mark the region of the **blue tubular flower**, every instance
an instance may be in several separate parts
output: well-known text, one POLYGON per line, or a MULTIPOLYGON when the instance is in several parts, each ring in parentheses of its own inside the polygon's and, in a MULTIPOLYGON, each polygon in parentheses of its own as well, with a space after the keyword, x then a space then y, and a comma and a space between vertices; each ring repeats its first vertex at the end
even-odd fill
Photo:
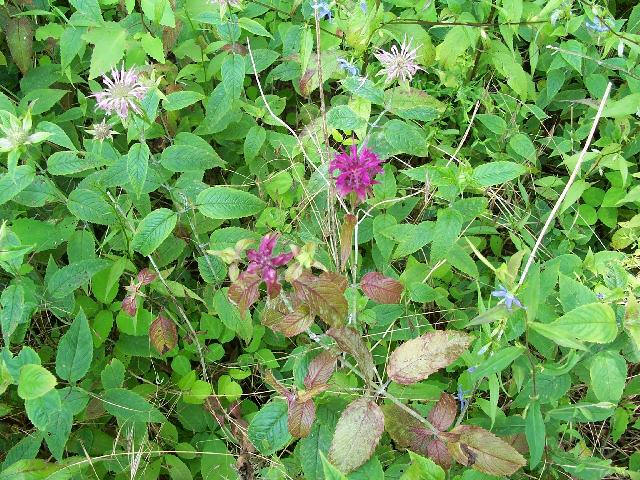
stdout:
POLYGON ((341 69, 346 71, 349 75, 354 76, 359 76, 360 72, 358 67, 344 59, 345 58, 337 58, 337 62, 339 66, 341 69))
POLYGON ((460 411, 463 412, 468 406, 469 402, 465 399, 465 395, 471 392, 463 390, 462 385, 458 384, 458 387, 456 397, 460 404, 460 411))
POLYGON ((511 311, 514 304, 520 308, 524 308, 519 300, 515 295, 510 292, 506 290, 507 289, 500 284, 500 289, 492 292, 491 295, 497 298, 504 298, 505 304, 508 310, 511 311))
POLYGON ((316 12, 318 19, 323 19, 325 18, 332 22, 332 14, 328 2, 324 1, 318 2, 317 1, 312 4, 313 8, 316 12))
POLYGON ((606 32, 610 30, 608 26, 603 23, 600 18, 596 16, 593 21, 591 21, 587 19, 585 22, 585 26, 587 29, 597 33, 602 33, 606 32))

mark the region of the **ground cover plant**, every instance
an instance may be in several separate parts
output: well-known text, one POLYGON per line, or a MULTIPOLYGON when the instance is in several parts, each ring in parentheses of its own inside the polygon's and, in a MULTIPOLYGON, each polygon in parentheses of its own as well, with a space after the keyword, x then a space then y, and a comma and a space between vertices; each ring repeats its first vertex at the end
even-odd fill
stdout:
POLYGON ((639 478, 640 308, 639 302, 640 174, 640 8, 633 1, 539 0, 0 0, 0 480, 133 479, 478 480, 496 478, 639 478))

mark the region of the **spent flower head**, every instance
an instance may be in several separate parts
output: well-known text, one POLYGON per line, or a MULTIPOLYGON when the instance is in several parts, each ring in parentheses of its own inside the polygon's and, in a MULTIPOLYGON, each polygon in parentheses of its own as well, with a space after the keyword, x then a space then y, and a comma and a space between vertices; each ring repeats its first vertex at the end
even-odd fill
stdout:
POLYGON ((141 110, 138 104, 144 98, 150 88, 143 83, 135 67, 125 70, 123 65, 120 70, 113 69, 110 77, 106 75, 103 78, 105 89, 92 95, 97 99, 97 106, 108 114, 116 113, 123 120, 127 119, 130 110, 136 113, 140 114, 141 110))
POLYGON ((358 201, 363 202, 366 198, 367 194, 371 192, 371 186, 380 182, 375 181, 375 176, 383 171, 381 165, 381 161, 377 155, 363 146, 359 152, 356 145, 352 145, 349 153, 345 152, 339 153, 329 165, 329 173, 331 174, 337 170, 339 174, 334 178, 336 181, 336 187, 340 195, 344 197, 353 192, 356 194, 358 201))
POLYGON ((492 296, 498 298, 504 298, 505 305, 510 312, 514 304, 520 308, 524 308, 520 301, 514 294, 510 292, 504 287, 501 284, 499 289, 491 293, 492 296))
POLYGON ((390 83, 397 79, 404 81, 410 81, 417 72, 424 69, 417 64, 417 53, 419 46, 412 48, 412 38, 407 42, 406 35, 400 47, 393 45, 389 52, 381 49, 374 55, 384 67, 376 74, 386 76, 386 82, 390 83))
POLYGON ((277 268, 286 264, 294 257, 293 253, 284 253, 274 256, 273 253, 280 235, 277 233, 271 233, 264 236, 261 241, 258 249, 252 249, 247 251, 247 256, 250 262, 246 271, 247 273, 260 275, 261 279, 266 283, 268 295, 272 298, 276 297, 280 293, 281 286, 278 280, 277 268))
POLYGON ((107 139, 113 139, 113 135, 115 135, 119 132, 111 129, 111 125, 108 124, 104 118, 100 123, 93 124, 91 129, 86 129, 87 133, 91 134, 96 141, 102 142, 107 139))

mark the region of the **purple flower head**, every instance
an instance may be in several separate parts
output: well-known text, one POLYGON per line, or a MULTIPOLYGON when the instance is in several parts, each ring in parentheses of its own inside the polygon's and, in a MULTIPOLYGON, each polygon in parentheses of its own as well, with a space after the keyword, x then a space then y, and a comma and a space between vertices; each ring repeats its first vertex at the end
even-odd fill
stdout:
POLYGON ((277 268, 286 264, 294 257, 293 253, 283 253, 273 257, 273 251, 277 243, 279 237, 279 233, 271 233, 263 237, 257 250, 253 249, 247 251, 247 256, 250 262, 246 272, 253 274, 259 274, 267 286, 267 292, 272 299, 280 293, 281 286, 278 280, 277 272, 277 268))
POLYGON ((140 82, 140 78, 135 68, 127 70, 122 66, 120 71, 113 69, 111 73, 111 78, 105 75, 103 79, 105 86, 104 90, 93 95, 97 101, 97 106, 108 114, 115 113, 123 120, 127 119, 130 109, 137 113, 142 113, 137 103, 144 98, 149 88, 140 82))
POLYGON ((506 290, 507 289, 500 284, 500 289, 492 292, 491 295, 497 298, 504 298, 505 304, 508 310, 511 311, 514 304, 520 308, 524 308, 519 300, 515 295, 510 292, 506 290))
POLYGON ((358 200, 361 202, 365 200, 368 193, 370 193, 372 185, 379 183, 375 180, 375 176, 383 171, 379 157, 365 147, 361 148, 359 153, 356 145, 352 145, 349 153, 343 152, 337 155, 333 161, 329 164, 329 173, 339 170, 338 176, 333 178, 336 180, 336 186, 339 194, 344 197, 353 191, 357 196, 358 200))
POLYGON ((412 39, 407 40, 406 35, 400 47, 393 45, 389 51, 380 50, 374 55, 384 67, 376 74, 386 76, 386 82, 391 83, 396 79, 404 81, 410 81, 417 72, 424 69, 417 64, 417 52, 420 46, 412 48, 412 39))

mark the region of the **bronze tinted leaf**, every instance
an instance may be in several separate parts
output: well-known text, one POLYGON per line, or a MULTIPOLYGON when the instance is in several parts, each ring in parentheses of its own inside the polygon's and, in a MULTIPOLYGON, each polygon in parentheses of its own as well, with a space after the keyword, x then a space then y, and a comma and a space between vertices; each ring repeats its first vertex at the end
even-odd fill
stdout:
POLYGON ((443 468, 448 469, 450 468, 453 460, 452 457, 447 448, 447 445, 440 438, 435 438, 427 444, 426 451, 426 455, 443 468))
POLYGON ((288 429, 291 435, 295 437, 305 437, 309 435, 312 425, 316 415, 316 408, 314 402, 310 399, 303 402, 298 399, 293 400, 295 401, 289 402, 288 419, 288 429))
POLYGON ((346 319, 348 312, 348 305, 344 295, 347 285, 347 281, 345 277, 332 272, 324 272, 320 275, 316 276, 306 270, 297 279, 292 282, 297 299, 302 304, 307 305, 311 314, 319 317, 325 322, 331 326, 337 327, 345 324, 346 319))
POLYGON ((339 328, 332 328, 327 331, 328 335, 334 338, 341 350, 353 356, 357 363, 359 369, 369 383, 372 383, 375 373, 375 367, 371 353, 361 336, 356 330, 350 327, 341 327, 339 328))
POLYGON ((245 272, 240 274, 236 281, 231 284, 228 290, 228 299, 237 306, 242 316, 244 316, 245 312, 259 299, 259 286, 262 279, 256 274, 252 274, 245 272))
POLYGON ((383 275, 377 272, 369 272, 362 278, 360 286, 367 297, 381 304, 395 304, 401 301, 402 294, 404 287, 400 282, 392 278, 383 275))
POLYGON ((17 18, 13 17, 8 20, 6 27, 6 38, 10 53, 15 63, 24 75, 32 67, 33 61, 33 49, 34 29, 33 24, 30 18, 24 16, 17 18))
POLYGON ((291 312, 285 313, 279 310, 273 309, 265 310, 262 319, 262 323, 273 330, 281 333, 287 337, 291 337, 304 332, 313 324, 314 316, 309 312, 309 308, 305 305, 300 305, 291 312))
POLYGON ((438 401, 429 413, 428 418, 429 422, 441 431, 445 431, 452 425, 455 420, 457 412, 457 404, 454 396, 450 394, 443 392, 438 401))
POLYGON ((151 343, 158 352, 163 355, 172 349, 177 345, 178 337, 175 323, 162 315, 159 315, 151 324, 149 330, 149 336, 151 343))
POLYGON ((304 381, 305 388, 309 390, 315 387, 327 384, 336 367, 337 357, 329 351, 324 351, 315 357, 310 363, 304 381))
POLYGON ((382 410, 374 401, 364 398, 359 398, 346 407, 338 420, 328 457, 329 461, 341 471, 346 474, 356 469, 366 462, 372 455, 384 431, 384 416, 382 410))
POLYGON ((153 272, 147 268, 140 270, 137 276, 137 281, 142 285, 146 285, 151 283, 156 279, 157 275, 153 272))
POLYGON ((356 216, 347 213, 344 218, 340 230, 340 241, 341 263, 341 270, 344 270, 345 268, 353 247, 353 235, 357 220, 356 216))
POLYGON ((434 372, 451 364, 467 349, 470 343, 471 337, 465 333, 457 331, 433 331, 408 341, 401 345, 391 354, 387 368, 388 377, 398 383, 405 385, 411 384, 425 379, 434 372))
POLYGON ((461 464, 491 475, 511 475, 526 464, 526 460, 513 446, 491 433, 478 426, 461 425, 453 429, 451 433, 454 439, 457 435, 457 441, 450 441, 447 446, 450 453, 455 460, 461 464))
POLYGON ((275 389, 277 393, 283 396, 289 401, 293 401, 295 398, 295 394, 288 389, 287 387, 281 384, 274 376, 270 369, 265 375, 265 381, 275 389))

